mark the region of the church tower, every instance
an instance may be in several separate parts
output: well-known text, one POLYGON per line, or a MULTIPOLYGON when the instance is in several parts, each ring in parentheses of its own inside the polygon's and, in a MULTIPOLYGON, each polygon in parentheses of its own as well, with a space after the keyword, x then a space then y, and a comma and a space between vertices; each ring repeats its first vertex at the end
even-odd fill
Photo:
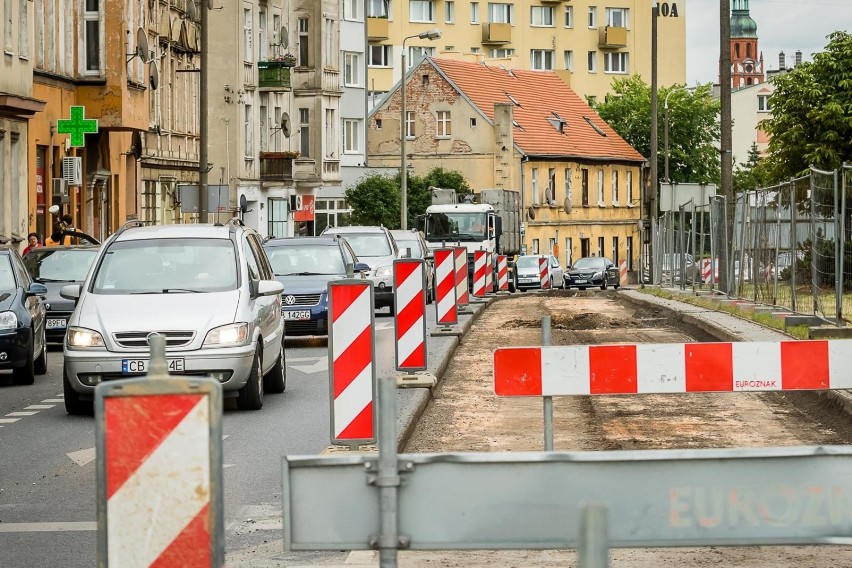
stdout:
POLYGON ((732 15, 730 21, 731 36, 732 88, 737 89, 765 82, 763 55, 758 50, 757 24, 749 15, 749 0, 732 0, 732 15))

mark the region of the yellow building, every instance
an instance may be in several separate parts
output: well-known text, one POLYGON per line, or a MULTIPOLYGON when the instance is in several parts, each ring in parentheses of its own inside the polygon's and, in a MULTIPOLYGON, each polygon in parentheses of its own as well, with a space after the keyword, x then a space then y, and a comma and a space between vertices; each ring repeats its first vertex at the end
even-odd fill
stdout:
MULTIPOLYGON (((637 272, 641 246, 638 225, 640 217, 644 158, 612 130, 593 110, 554 73, 517 70, 470 62, 427 58, 409 72, 406 82, 406 154, 416 175, 423 175, 436 165, 462 172, 475 192, 487 188, 520 189, 525 229, 522 241, 526 253, 554 253, 568 266, 581 256, 606 256, 616 262, 627 261, 628 272, 637 272)), ((373 167, 399 168, 400 158, 400 91, 398 86, 373 110, 369 118, 368 157, 373 167)))
MULTIPOLYGON (((401 57, 404 43, 408 67, 421 55, 458 59, 471 58, 519 69, 556 71, 579 95, 601 98, 609 92, 613 78, 638 74, 650 84, 651 60, 651 4, 646 0, 612 0, 606 4, 593 0, 525 0, 521 2, 493 2, 462 0, 366 0, 368 47, 368 86, 375 93, 387 92, 401 78, 401 57), (420 39, 417 35, 436 28, 442 32, 439 40, 420 39)), ((686 79, 685 2, 661 2, 658 23, 658 74, 660 85, 684 83, 686 79)))

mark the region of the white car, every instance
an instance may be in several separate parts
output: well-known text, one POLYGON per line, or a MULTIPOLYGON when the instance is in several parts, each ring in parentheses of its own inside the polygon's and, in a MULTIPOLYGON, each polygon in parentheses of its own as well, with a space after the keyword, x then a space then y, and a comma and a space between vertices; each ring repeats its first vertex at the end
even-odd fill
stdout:
POLYGON ((393 275, 393 263, 395 259, 400 258, 400 252, 395 240, 387 228, 380 226, 348 226, 346 227, 327 227, 321 234, 325 236, 332 235, 338 235, 344 238, 350 245, 361 262, 366 263, 371 268, 368 276, 374 283, 374 290, 375 308, 379 309, 386 306, 393 310, 394 302, 393 275))
MULTIPOLYGON (((543 255, 525 255, 517 258, 515 262, 516 282, 516 289, 523 290, 541 288, 541 282, 539 268, 539 262, 543 255)), ((549 276, 551 289, 565 287, 564 271, 558 259, 553 255, 544 255, 548 260, 549 276)))

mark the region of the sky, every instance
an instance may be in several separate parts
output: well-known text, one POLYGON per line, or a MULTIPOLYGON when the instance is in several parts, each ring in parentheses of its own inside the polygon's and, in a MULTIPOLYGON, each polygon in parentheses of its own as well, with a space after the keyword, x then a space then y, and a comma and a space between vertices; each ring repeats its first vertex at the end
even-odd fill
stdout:
MULTIPOLYGON (((758 48, 763 53, 765 70, 778 69, 778 55, 782 50, 786 56, 787 68, 793 65, 796 50, 801 50, 805 61, 811 60, 813 53, 822 51, 827 43, 826 36, 834 31, 840 30, 852 32, 852 0, 749 0, 750 14, 757 24, 758 48)), ((686 3, 687 84, 718 82, 719 36, 719 0, 680 0, 679 4, 686 3)))

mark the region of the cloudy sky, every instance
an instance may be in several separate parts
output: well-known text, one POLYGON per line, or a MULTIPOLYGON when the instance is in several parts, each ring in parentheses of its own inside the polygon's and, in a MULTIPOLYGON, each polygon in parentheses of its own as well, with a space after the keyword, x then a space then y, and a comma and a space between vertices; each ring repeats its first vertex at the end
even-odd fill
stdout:
MULTIPOLYGON (((778 69, 778 52, 785 52, 788 67, 793 63, 795 51, 802 50, 804 60, 810 60, 812 53, 822 51, 827 42, 826 35, 837 30, 852 31, 852 0, 749 0, 750 15, 757 22, 758 38, 758 49, 763 52, 766 70, 778 69)), ((719 32, 719 0, 685 0, 687 12, 686 28, 687 54, 687 84, 718 82, 719 32)))

